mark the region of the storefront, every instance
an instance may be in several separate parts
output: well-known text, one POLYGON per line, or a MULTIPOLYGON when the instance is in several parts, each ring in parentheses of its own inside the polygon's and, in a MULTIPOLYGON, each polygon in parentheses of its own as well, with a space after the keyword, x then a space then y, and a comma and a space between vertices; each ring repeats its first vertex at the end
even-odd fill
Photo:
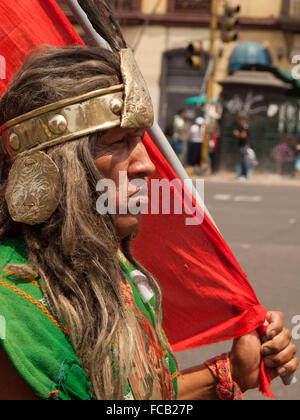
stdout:
MULTIPOLYGON (((287 73, 268 64, 268 60, 264 63, 252 54, 252 64, 244 55, 244 62, 240 59, 240 69, 234 72, 233 59, 229 65, 230 75, 220 83, 223 88, 220 100, 222 108, 222 117, 220 121, 220 136, 218 148, 218 169, 234 169, 237 161, 238 150, 237 139, 232 135, 238 114, 242 114, 246 117, 250 132, 251 144, 257 155, 259 163, 258 169, 276 171, 276 163, 274 159, 274 149, 278 144, 286 143, 292 150, 296 141, 295 136, 299 130, 299 89, 296 81, 287 73)), ((261 53, 262 48, 258 51, 261 53)), ((239 55, 235 54, 235 58, 239 55)))

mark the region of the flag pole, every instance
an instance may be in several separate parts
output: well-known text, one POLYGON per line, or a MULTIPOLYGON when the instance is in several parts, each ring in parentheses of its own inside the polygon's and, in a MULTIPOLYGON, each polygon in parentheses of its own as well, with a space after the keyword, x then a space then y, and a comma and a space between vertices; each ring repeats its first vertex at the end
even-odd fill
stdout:
MULTIPOLYGON (((171 146, 165 135, 156 121, 155 120, 153 127, 147 131, 151 138, 159 150, 176 173, 178 177, 186 186, 204 212, 210 219, 218 231, 217 226, 206 207, 204 203, 204 199, 197 190, 171 146), (190 180, 190 183, 185 181, 190 180)), ((82 27, 89 38, 94 45, 103 48, 111 50, 110 46, 96 31, 93 27, 84 11, 82 9, 77 0, 66 0, 66 2, 79 23, 82 27)))
POLYGON ((77 0, 65 0, 73 14, 76 18, 78 22, 81 26, 91 42, 94 46, 96 46, 112 51, 112 50, 108 42, 101 37, 96 31, 93 27, 88 18, 86 14, 79 4, 77 0))

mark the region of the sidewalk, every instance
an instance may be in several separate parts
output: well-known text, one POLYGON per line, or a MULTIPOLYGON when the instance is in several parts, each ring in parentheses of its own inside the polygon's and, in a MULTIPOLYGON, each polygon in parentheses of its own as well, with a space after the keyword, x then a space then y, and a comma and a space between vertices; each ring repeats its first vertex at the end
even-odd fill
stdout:
POLYGON ((277 174, 267 173, 255 173, 251 179, 247 180, 241 181, 237 179, 235 173, 231 172, 222 171, 215 174, 201 175, 192 175, 192 179, 203 178, 205 182, 224 183, 234 183, 236 184, 241 183, 253 185, 278 186, 291 186, 300 187, 300 178, 293 178, 283 177, 277 174))

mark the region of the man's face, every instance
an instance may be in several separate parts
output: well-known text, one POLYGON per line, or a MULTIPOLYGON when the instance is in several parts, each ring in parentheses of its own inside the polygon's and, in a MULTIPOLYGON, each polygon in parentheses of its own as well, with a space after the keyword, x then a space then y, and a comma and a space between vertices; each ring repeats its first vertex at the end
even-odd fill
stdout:
POLYGON ((155 171, 155 167, 149 157, 145 147, 142 142, 145 133, 145 129, 123 129, 119 127, 110 130, 100 137, 95 149, 95 165, 104 177, 114 181, 116 188, 116 206, 117 214, 115 217, 115 221, 118 235, 120 240, 128 236, 137 234, 141 219, 141 214, 135 215, 130 214, 122 215, 117 213, 120 205, 120 197, 124 188, 127 193, 127 204, 131 196, 135 195, 139 192, 139 188, 131 184, 132 181, 138 179, 145 179, 149 176, 153 175, 155 171), (124 180, 120 182, 119 175, 120 171, 126 172, 127 176, 124 180))
POLYGON ((238 124, 242 126, 246 124, 246 122, 245 118, 241 117, 238 117, 238 124))

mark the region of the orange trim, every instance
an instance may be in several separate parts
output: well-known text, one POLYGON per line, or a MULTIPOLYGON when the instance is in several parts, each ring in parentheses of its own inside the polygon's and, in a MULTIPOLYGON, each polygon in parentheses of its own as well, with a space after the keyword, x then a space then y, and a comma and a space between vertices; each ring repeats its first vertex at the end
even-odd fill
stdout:
POLYGON ((172 347, 169 341, 165 331, 162 326, 161 328, 163 333, 168 346, 171 347, 172 347))
MULTIPOLYGON (((43 312, 57 327, 61 329, 64 334, 68 335, 70 334, 67 328, 60 325, 45 307, 36 300, 29 295, 17 288, 6 283, 0 280, 0 285, 1 285, 10 289, 19 294, 19 295, 24 297, 43 312)), ((4 279, 1 275, 0 279, 4 279)))
POLYGON ((33 280, 30 276, 26 276, 15 273, 9 270, 4 270, 3 273, 17 277, 24 278, 22 279, 30 280, 30 282, 34 284, 37 288, 41 289, 44 293, 47 293, 46 288, 40 285, 37 281, 33 280))
MULTIPOLYGON (((164 330, 162 326, 161 325, 161 329, 166 341, 168 346, 171 347, 170 343, 164 330)), ((148 305, 150 308, 154 316, 155 318, 156 316, 156 315, 153 307, 149 301, 146 305, 148 305)), ((168 350, 165 350, 163 353, 164 356, 168 354, 169 353, 168 350)))
POLYGON ((171 375, 172 380, 173 380, 179 376, 179 374, 177 370, 175 373, 171 375))
POLYGON ((49 398, 53 397, 57 397, 58 399, 59 395, 59 391, 57 390, 49 392, 48 396, 49 398))
POLYGON ((155 311, 150 302, 147 302, 146 305, 148 305, 150 308, 154 316, 154 318, 156 318, 156 314, 155 311))

